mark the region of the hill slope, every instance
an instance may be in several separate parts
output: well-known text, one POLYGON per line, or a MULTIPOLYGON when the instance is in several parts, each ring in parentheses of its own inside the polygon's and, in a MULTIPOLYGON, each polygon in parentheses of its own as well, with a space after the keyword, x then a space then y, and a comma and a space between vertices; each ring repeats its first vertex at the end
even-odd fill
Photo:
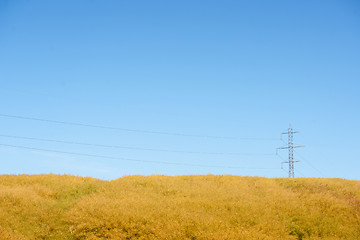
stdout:
POLYGON ((273 179, 254 177, 222 176, 179 176, 175 177, 161 176, 130 176, 111 181, 102 181, 97 179, 54 175, 23 175, 19 176, 1 175, 0 180, 0 239, 172 239, 349 239, 360 239, 360 181, 354 181, 338 179, 273 179))

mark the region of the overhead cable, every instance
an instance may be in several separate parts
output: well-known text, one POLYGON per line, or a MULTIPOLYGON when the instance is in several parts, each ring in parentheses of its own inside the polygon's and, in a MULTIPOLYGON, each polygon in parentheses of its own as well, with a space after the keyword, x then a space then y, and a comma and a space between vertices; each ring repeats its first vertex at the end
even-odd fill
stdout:
POLYGON ((165 149, 151 148, 133 147, 129 146, 109 145, 93 143, 88 143, 72 141, 68 141, 52 139, 38 138, 31 137, 19 136, 0 134, 0 137, 29 140, 35 141, 48 142, 78 145, 89 146, 97 147, 112 148, 126 149, 133 150, 151 151, 160 152, 178 153, 193 154, 214 155, 226 155, 247 156, 274 156, 274 154, 262 154, 242 153, 238 153, 216 152, 211 152, 193 151, 177 150, 165 149))
POLYGON ((101 125, 98 125, 83 123, 65 121, 45 119, 43 118, 38 118, 25 116, 15 115, 4 114, 0 113, 0 117, 14 118, 17 119, 37 121, 50 123, 68 125, 84 127, 103 129, 123 131, 140 133, 153 134, 167 135, 187 137, 208 138, 220 139, 247 140, 280 140, 277 138, 266 138, 238 137, 215 136, 209 135, 203 135, 191 134, 171 132, 157 131, 144 130, 136 129, 124 128, 101 125))
POLYGON ((37 151, 48 152, 64 154, 81 156, 99 158, 117 160, 129 161, 134 162, 153 163, 158 164, 177 165, 190 166, 200 167, 217 168, 223 168, 244 169, 265 170, 280 170, 277 168, 258 168, 256 167, 252 168, 248 167, 230 166, 211 165, 195 164, 190 163, 172 162, 160 161, 146 160, 129 158, 119 157, 106 156, 100 155, 91 154, 83 153, 72 152, 56 150, 39 148, 30 147, 17 145, 3 144, 0 143, 0 146, 21 149, 33 150, 37 151))

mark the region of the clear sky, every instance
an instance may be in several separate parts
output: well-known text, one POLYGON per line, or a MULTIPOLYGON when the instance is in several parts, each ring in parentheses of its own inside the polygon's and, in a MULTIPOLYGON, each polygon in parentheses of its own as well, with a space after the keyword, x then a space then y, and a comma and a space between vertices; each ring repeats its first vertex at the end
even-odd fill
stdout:
POLYGON ((295 136, 295 144, 306 146, 297 150, 295 176, 360 179, 360 110, 360 2, 355 0, 291 1, 185 1, 20 1, 1 0, 0 6, 0 143, 11 146, 0 145, 1 174, 30 174, 47 173, 68 174, 113 179, 126 175, 140 174, 144 175, 155 174, 177 175, 186 174, 226 174, 277 177, 287 177, 287 168, 281 169, 281 161, 287 157, 286 149, 280 152, 280 157, 275 155, 275 149, 286 144, 278 139, 281 132, 286 131, 290 123, 299 132, 295 136), (95 128, 7 117, 2 115, 10 115, 148 131, 186 134, 178 135, 124 131, 120 129, 95 128), (9 136, 26 137, 136 148, 113 148, 14 138, 9 136), (60 152, 67 152, 114 157, 109 158, 66 154, 60 152), (12 146, 43 149, 57 152, 10 147, 12 146), (218 136, 227 138, 200 137, 204 135, 218 136), (157 161, 178 164, 153 163, 157 161), (143 161, 126 160, 121 158, 134 159, 143 161))

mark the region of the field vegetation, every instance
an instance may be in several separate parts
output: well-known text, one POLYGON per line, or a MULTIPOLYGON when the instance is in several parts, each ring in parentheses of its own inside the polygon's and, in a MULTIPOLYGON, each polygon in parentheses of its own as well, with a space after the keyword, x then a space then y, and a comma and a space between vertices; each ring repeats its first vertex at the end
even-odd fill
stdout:
POLYGON ((326 179, 304 178, 291 179, 285 178, 273 179, 257 177, 223 176, 206 175, 194 176, 127 176, 111 181, 104 181, 96 179, 71 176, 49 175, 1 175, 0 180, 0 239, 211 239, 217 240, 226 239, 349 239, 360 239, 360 182, 340 179, 326 179))

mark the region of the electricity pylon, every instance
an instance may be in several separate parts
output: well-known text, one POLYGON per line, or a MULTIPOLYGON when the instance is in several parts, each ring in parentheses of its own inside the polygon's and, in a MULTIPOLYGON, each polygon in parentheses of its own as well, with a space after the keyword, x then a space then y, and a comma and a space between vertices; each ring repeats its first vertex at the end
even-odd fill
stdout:
POLYGON ((284 163, 288 163, 289 165, 289 178, 293 178, 295 177, 294 170, 294 163, 300 161, 294 161, 294 148, 305 147, 303 146, 294 146, 293 141, 293 135, 294 133, 298 133, 298 131, 294 131, 290 124, 287 132, 281 133, 281 136, 285 134, 289 135, 288 136, 288 146, 284 147, 280 147, 275 150, 277 150, 276 153, 278 152, 278 149, 288 149, 288 161, 286 162, 282 162, 282 164, 284 163))

